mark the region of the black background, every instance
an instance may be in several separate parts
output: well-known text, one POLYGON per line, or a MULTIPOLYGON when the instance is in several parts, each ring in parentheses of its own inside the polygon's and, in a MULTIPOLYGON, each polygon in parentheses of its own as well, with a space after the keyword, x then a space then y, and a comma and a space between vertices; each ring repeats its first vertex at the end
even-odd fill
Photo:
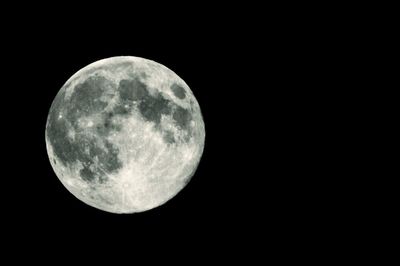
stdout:
POLYGON ((44 18, 33 17, 8 29, 7 48, 5 55, 10 72, 6 76, 9 85, 3 98, 7 121, 5 130, 10 139, 7 147, 5 183, 3 188, 5 221, 12 235, 9 239, 11 248, 29 249, 44 242, 44 247, 54 246, 61 249, 71 245, 77 250, 100 253, 104 250, 134 251, 138 248, 175 250, 177 254, 198 249, 197 245, 217 250, 224 245, 236 245, 237 238, 251 233, 255 206, 261 197, 252 192, 257 178, 265 178, 264 173, 255 174, 253 166, 264 159, 247 147, 255 145, 257 149, 261 149, 264 132, 257 132, 258 128, 267 126, 265 121, 258 118, 257 110, 265 108, 255 104, 265 89, 265 83, 253 87, 254 77, 266 69, 258 69, 252 49, 258 46, 257 37, 240 28, 240 22, 216 21, 211 23, 205 14, 190 22, 182 16, 171 24, 168 17, 155 21, 148 17, 129 16, 122 19, 118 16, 112 16, 112 22, 102 16, 89 18, 84 22, 71 23, 66 21, 76 19, 75 15, 65 17, 54 12, 44 18), (146 212, 130 215, 118 215, 100 211, 81 202, 69 193, 58 180, 49 163, 45 146, 45 128, 48 111, 56 94, 69 77, 84 66, 103 58, 121 55, 139 56, 159 62, 176 72, 192 89, 201 107, 206 129, 206 139, 203 157, 195 175, 185 189, 164 205, 146 212))
POLYGON ((331 86, 322 62, 333 55, 334 51, 326 49, 324 45, 332 40, 322 34, 313 21, 303 18, 302 25, 284 9, 277 13, 269 8, 234 6, 217 7, 181 6, 174 12, 157 5, 157 11, 135 6, 103 6, 101 11, 77 8, 73 6, 47 7, 40 11, 29 11, 17 17, 4 18, 3 65, 8 71, 2 76, 8 86, 2 90, 4 149, 3 168, 8 169, 2 174, 3 220, 7 233, 8 249, 29 250, 38 246, 47 253, 51 248, 68 252, 73 256, 89 254, 96 260, 108 254, 115 258, 131 257, 149 253, 148 260, 172 259, 189 254, 195 260, 214 255, 223 259, 241 255, 249 261, 253 256, 243 254, 262 253, 264 249, 282 251, 282 247, 303 245, 310 236, 310 232, 322 227, 325 221, 334 218, 320 212, 330 204, 314 200, 331 191, 326 183, 312 176, 332 174, 330 168, 321 169, 326 162, 321 151, 322 147, 315 144, 326 129, 323 125, 315 127, 321 120, 311 106, 328 104, 328 99, 324 93, 315 89, 328 79, 327 87, 331 86), (143 57, 165 65, 179 75, 191 88, 201 107, 206 129, 206 136, 204 152, 196 173, 188 185, 175 197, 162 206, 146 212, 130 215, 119 215, 103 212, 80 202, 65 189, 54 173, 48 160, 45 144, 45 128, 48 111, 55 96, 66 80, 83 67, 104 57, 127 55, 143 57))

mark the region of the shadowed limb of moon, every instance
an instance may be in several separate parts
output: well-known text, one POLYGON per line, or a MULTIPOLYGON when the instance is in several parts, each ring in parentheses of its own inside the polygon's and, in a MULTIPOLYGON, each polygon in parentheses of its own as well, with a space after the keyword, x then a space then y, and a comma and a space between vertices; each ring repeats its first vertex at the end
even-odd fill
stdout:
POLYGON ((46 145, 51 164, 57 176, 65 187, 77 198, 89 205, 105 211, 116 213, 130 213, 146 211, 161 205, 176 195, 188 182, 196 170, 204 148, 205 133, 204 124, 198 102, 187 84, 171 70, 153 61, 136 57, 122 56, 104 59, 93 63, 76 72, 64 85, 55 97, 49 112, 46 128, 46 145))

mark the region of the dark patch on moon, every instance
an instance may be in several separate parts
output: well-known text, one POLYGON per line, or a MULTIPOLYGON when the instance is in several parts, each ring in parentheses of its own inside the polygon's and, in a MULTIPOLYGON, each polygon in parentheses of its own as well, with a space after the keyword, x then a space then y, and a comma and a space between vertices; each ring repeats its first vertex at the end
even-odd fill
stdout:
MULTIPOLYGON (((83 167, 80 171, 82 179, 88 182, 96 180, 103 183, 107 178, 107 173, 113 173, 117 171, 122 167, 122 163, 118 158, 119 149, 103 138, 104 148, 99 145, 95 136, 79 132, 77 123, 80 116, 88 116, 92 114, 97 114, 103 111, 107 104, 99 99, 104 91, 104 87, 111 83, 103 77, 90 77, 82 83, 77 85, 68 102, 65 99, 65 87, 60 91, 53 102, 49 115, 47 129, 46 128, 47 137, 53 148, 54 153, 66 167, 74 163, 81 162, 83 167), (68 132, 72 129, 76 132, 73 140, 68 137, 68 132), (101 166, 93 164, 96 157, 102 164, 101 166), (65 117, 62 118, 57 117, 61 110, 65 117)), ((108 113, 103 113, 104 123, 97 128, 97 132, 101 135, 106 135, 115 130, 119 130, 118 126, 112 122, 113 112, 108 113)))
POLYGON ((188 130, 189 128, 190 122, 192 118, 192 116, 190 112, 186 109, 179 106, 176 106, 173 113, 173 118, 176 122, 179 127, 184 130, 188 130))
MULTIPOLYGON (((138 101, 138 108, 145 121, 154 122, 157 127, 160 122, 162 114, 167 115, 172 115, 173 118, 178 126, 183 130, 188 130, 192 116, 189 110, 181 107, 177 105, 173 102, 168 100, 160 93, 153 95, 150 94, 145 83, 141 82, 137 77, 131 80, 121 80, 118 88, 120 95, 121 105, 114 107, 122 110, 126 110, 120 107, 125 104, 132 104, 132 101, 138 101)), ((171 89, 178 98, 183 99, 186 95, 185 89, 175 83, 171 87, 171 89)), ((169 144, 172 140, 169 133, 167 133, 168 136, 164 138, 169 144)))
POLYGON ((74 162, 75 162, 75 158, 71 158, 70 154, 74 154, 74 150, 71 145, 70 140, 67 136, 68 132, 68 128, 66 122, 63 120, 59 120, 52 118, 48 124, 47 129, 47 135, 50 142, 53 148, 55 154, 64 164, 68 164, 74 162))
POLYGON ((120 104, 115 106, 113 110, 113 111, 115 115, 121 115, 123 116, 127 115, 131 112, 133 105, 132 103, 127 103, 123 104, 120 104))
POLYGON ((67 109, 67 116, 68 120, 72 123, 76 123, 80 117, 84 116, 88 116, 92 114, 101 112, 107 105, 107 103, 100 100, 100 98, 103 94, 105 86, 111 86, 111 82, 105 78, 100 76, 91 76, 82 83, 76 85, 70 99, 70 102, 66 105, 67 109))
POLYGON ((139 106, 139 110, 144 118, 148 121, 153 122, 157 123, 156 124, 160 123, 162 114, 166 114, 164 115, 170 114, 171 110, 169 106, 169 101, 167 100, 159 94, 158 94, 154 97, 150 96, 146 97, 140 102, 139 106))
POLYGON ((91 182, 95 179, 95 174, 90 168, 89 169, 90 165, 89 166, 85 165, 84 168, 79 171, 81 177, 84 181, 91 182))
POLYGON ((180 99, 184 99, 186 95, 185 89, 177 84, 175 83, 173 83, 170 88, 171 88, 172 91, 176 97, 180 99))
POLYGON ((89 135, 76 134, 74 142, 66 137, 67 132, 63 132, 63 139, 60 134, 57 136, 51 135, 51 133, 48 134, 54 150, 55 155, 67 166, 73 163, 80 162, 83 167, 80 171, 81 177, 86 181, 91 182, 95 180, 102 182, 106 180, 106 176, 104 172, 109 173, 114 173, 122 167, 122 163, 118 158, 119 150, 105 139, 104 141, 105 149, 101 147, 93 137, 89 135), (97 158, 99 162, 104 163, 100 166, 94 164, 94 158, 97 158))
POLYGON ((120 169, 122 166, 122 162, 118 159, 119 149, 117 148, 109 142, 105 140, 105 144, 106 150, 102 150, 103 152, 99 155, 99 160, 107 171, 112 171, 120 169))
MULTIPOLYGON (((177 138, 172 131, 162 131, 160 124, 162 115, 171 115, 176 124, 181 130, 186 131, 184 139, 186 142, 190 138, 191 130, 190 123, 192 119, 192 115, 190 109, 186 109, 167 99, 160 93, 158 92, 150 94, 146 85, 144 82, 140 81, 138 77, 136 77, 129 80, 121 80, 118 90, 120 94, 120 104, 114 107, 114 111, 123 114, 129 113, 133 107, 133 102, 136 102, 139 112, 146 121, 155 123, 155 129, 160 131, 165 142, 169 144, 176 143, 177 138)), ((175 83, 170 87, 176 97, 183 100, 186 96, 186 92, 184 88, 175 83)))
POLYGON ((120 94, 120 99, 121 103, 119 107, 120 111, 125 109, 120 106, 128 105, 132 105, 132 101, 138 101, 138 108, 141 114, 145 120, 150 122, 154 122, 156 125, 160 123, 162 114, 166 115, 171 113, 170 102, 163 97, 160 93, 156 93, 153 97, 149 92, 147 87, 145 83, 141 82, 137 77, 129 80, 125 79, 120 81, 118 89, 120 94))
POLYGON ((119 89, 120 97, 122 100, 137 101, 142 99, 148 96, 148 93, 146 85, 137 79, 135 79, 127 80, 125 79, 120 81, 118 89, 119 89))
POLYGON ((99 147, 94 140, 89 140, 86 144, 89 152, 85 152, 80 155, 79 160, 83 165, 83 169, 81 169, 80 173, 82 177, 85 181, 92 182, 93 180, 97 180, 100 182, 105 182, 107 179, 107 173, 111 173, 115 172, 122 167, 122 162, 118 158, 118 154, 119 150, 108 141, 104 141, 105 146, 106 150, 99 147), (92 162, 94 157, 98 160, 100 165, 96 165, 92 162))
POLYGON ((170 130, 167 130, 163 131, 163 138, 166 143, 171 144, 175 143, 176 142, 175 137, 173 133, 174 132, 168 131, 170 130))
POLYGON ((121 130, 122 126, 114 121, 113 119, 116 115, 117 114, 112 111, 110 112, 106 112, 102 113, 102 117, 101 122, 96 125, 96 130, 99 135, 103 136, 107 136, 113 132, 118 132, 121 130))

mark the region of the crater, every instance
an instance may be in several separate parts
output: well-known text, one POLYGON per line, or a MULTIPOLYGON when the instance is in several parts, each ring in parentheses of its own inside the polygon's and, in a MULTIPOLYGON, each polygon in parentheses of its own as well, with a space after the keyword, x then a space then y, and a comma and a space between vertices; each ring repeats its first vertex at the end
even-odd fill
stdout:
POLYGON ((186 92, 184 88, 175 83, 173 83, 170 88, 171 88, 172 91, 176 97, 180 99, 184 99, 186 96, 186 92))

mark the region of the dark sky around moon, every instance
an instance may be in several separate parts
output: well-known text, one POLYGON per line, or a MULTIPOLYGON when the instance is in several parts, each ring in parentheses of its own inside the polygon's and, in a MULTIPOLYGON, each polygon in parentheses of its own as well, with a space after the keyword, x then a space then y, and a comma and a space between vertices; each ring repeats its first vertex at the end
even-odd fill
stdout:
POLYGON ((22 24, 2 23, 7 27, 3 34, 2 63, 7 73, 3 75, 2 104, 3 163, 2 184, 2 222, 15 233, 13 239, 32 245, 40 238, 49 243, 56 243, 65 248, 67 241, 85 242, 88 250, 100 250, 109 244, 131 239, 132 253, 138 247, 157 248, 173 245, 167 240, 178 242, 177 253, 188 253, 197 251, 199 243, 205 241, 215 254, 221 253, 220 246, 234 251, 258 237, 265 240, 267 230, 271 239, 281 240, 281 236, 290 237, 296 226, 314 224, 308 218, 316 208, 310 208, 314 201, 307 193, 313 185, 310 179, 301 177, 314 174, 304 170, 311 162, 303 163, 308 152, 306 139, 317 135, 315 131, 308 133, 307 118, 302 103, 314 98, 312 93, 303 92, 321 80, 309 81, 306 71, 308 60, 304 34, 294 28, 296 24, 269 17, 263 22, 264 14, 253 14, 237 7, 236 12, 215 9, 197 16, 194 8, 180 14, 166 13, 161 18, 128 14, 90 16, 93 12, 73 12, 75 19, 57 9, 42 16, 38 13, 21 16, 22 24), (47 115, 53 99, 66 80, 78 70, 97 60, 118 55, 133 55, 157 61, 177 73, 190 87, 200 104, 206 129, 206 140, 203 156, 195 175, 185 189, 165 205, 151 211, 129 216, 120 216, 101 212, 82 203, 70 196, 54 174, 47 157, 44 135, 47 115), (251 19, 247 19, 236 14, 247 14, 251 19))
MULTIPOLYGON (((16 178, 10 181, 12 185, 16 186, 19 194, 15 202, 22 207, 9 206, 11 213, 19 213, 21 207, 26 217, 38 217, 36 221, 25 227, 26 233, 35 235, 34 228, 42 228, 55 224, 68 227, 67 231, 84 233, 86 226, 94 228, 112 227, 116 230, 138 226, 150 230, 185 231, 201 227, 207 228, 225 226, 225 214, 233 215, 242 202, 237 196, 243 192, 236 190, 243 181, 239 177, 240 169, 232 169, 232 165, 239 166, 246 155, 241 152, 243 134, 237 134, 248 130, 251 119, 243 115, 246 110, 238 100, 247 98, 246 94, 248 82, 238 78, 247 71, 241 61, 234 54, 220 53, 221 44, 208 45, 196 44, 194 40, 176 41, 160 45, 152 40, 137 41, 134 36, 128 37, 122 42, 115 42, 111 39, 93 38, 81 35, 73 40, 52 39, 44 36, 21 51, 26 57, 20 64, 14 78, 21 81, 12 87, 20 91, 9 91, 15 101, 13 118, 9 122, 19 140, 15 142, 16 147, 11 150, 9 158, 15 172, 11 172, 16 178), (130 217, 121 218, 103 214, 80 205, 79 201, 67 194, 55 175, 48 161, 45 147, 44 136, 47 115, 51 104, 57 92, 68 78, 78 70, 90 63, 103 58, 119 55, 133 55, 155 60, 165 65, 182 77, 188 84, 199 102, 205 122, 207 139, 202 159, 195 176, 182 193, 164 206, 156 210, 130 217), (76 224, 77 216, 80 221, 76 224)), ((129 229, 127 234, 133 237, 142 233, 129 229)), ((249 178, 245 173, 242 178, 249 178)), ((176 94, 182 93, 177 89, 176 94)))

